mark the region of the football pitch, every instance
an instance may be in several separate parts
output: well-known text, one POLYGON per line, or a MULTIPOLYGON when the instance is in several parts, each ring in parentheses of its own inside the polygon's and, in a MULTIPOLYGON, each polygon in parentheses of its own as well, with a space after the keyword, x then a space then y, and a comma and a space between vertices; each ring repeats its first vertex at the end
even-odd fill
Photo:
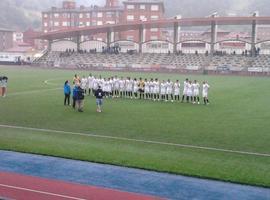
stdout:
POLYGON ((108 77, 112 75, 148 78, 170 79, 174 81, 179 78, 182 87, 185 78, 200 81, 207 80, 211 88, 209 98, 210 102, 209 106, 175 103, 155 102, 147 100, 115 99, 106 99, 104 103, 104 113, 96 113, 95 99, 89 96, 85 98, 84 113, 75 112, 71 107, 64 107, 63 85, 65 80, 72 80, 75 73, 88 76, 89 71, 56 70, 0 66, 0 75, 9 76, 8 95, 5 99, 0 97, 0 149, 62 157, 152 170, 221 180, 261 186, 270 187, 270 94, 269 90, 270 78, 262 77, 216 76, 166 74, 130 72, 92 72, 92 74, 108 77))

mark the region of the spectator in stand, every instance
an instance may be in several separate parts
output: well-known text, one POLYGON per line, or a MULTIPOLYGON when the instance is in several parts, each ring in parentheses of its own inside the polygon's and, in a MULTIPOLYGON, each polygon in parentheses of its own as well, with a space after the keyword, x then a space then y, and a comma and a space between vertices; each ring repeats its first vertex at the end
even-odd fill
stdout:
POLYGON ((65 97, 64 100, 64 104, 65 106, 68 105, 70 106, 71 105, 70 102, 71 89, 69 83, 69 81, 67 80, 64 85, 64 93, 65 97))
POLYGON ((95 93, 97 108, 97 112, 101 113, 102 112, 102 108, 101 108, 103 104, 103 100, 104 94, 103 89, 102 91, 101 86, 98 86, 98 91, 97 89, 95 93))

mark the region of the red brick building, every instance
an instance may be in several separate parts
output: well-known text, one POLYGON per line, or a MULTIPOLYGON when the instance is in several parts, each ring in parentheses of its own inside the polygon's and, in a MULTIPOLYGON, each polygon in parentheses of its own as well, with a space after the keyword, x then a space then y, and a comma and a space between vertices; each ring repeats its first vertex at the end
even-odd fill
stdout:
POLYGON ((4 51, 5 50, 13 47, 13 35, 14 31, 11 30, 3 29, 0 28, 0 51, 4 51))
MULTIPOLYGON (((68 29, 72 27, 78 27, 97 26, 107 24, 115 24, 129 22, 134 22, 142 20, 158 20, 164 18, 164 6, 163 1, 159 0, 125 0, 121 6, 118 0, 106 0, 106 3, 104 7, 100 7, 95 5, 89 7, 81 6, 78 7, 75 0, 64 0, 61 8, 52 7, 51 9, 42 13, 42 31, 45 33, 57 30, 64 29, 68 29)), ((115 33, 112 40, 129 40, 138 41, 139 34, 138 31, 129 31, 127 32, 119 33, 115 33)), ((153 29, 144 31, 145 41, 161 39, 162 30, 154 28, 153 29)), ((100 34, 93 36, 87 36, 84 38, 89 39, 106 41, 106 34, 100 34)))

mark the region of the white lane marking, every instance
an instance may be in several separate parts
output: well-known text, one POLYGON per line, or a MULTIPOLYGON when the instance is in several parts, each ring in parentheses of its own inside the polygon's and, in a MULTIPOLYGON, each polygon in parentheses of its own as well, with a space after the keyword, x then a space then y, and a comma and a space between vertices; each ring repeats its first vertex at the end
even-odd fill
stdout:
POLYGON ((62 89, 60 88, 52 88, 50 89, 43 89, 37 90, 25 91, 19 92, 9 93, 8 96, 12 96, 23 95, 28 94, 39 93, 47 91, 53 91, 62 89))
POLYGON ((69 196, 53 193, 37 190, 30 189, 28 188, 13 186, 4 184, 0 184, 1 187, 10 188, 12 189, 26 191, 36 193, 52 196, 64 198, 68 199, 77 200, 87 200, 85 199, 75 197, 69 196))
POLYGON ((134 139, 122 137, 118 137, 105 135, 100 135, 83 133, 75 132, 63 131, 59 130, 45 129, 26 127, 18 126, 5 125, 1 125, 0 123, 0 127, 4 128, 17 129, 33 131, 46 132, 51 133, 55 133, 71 135, 76 135, 88 137, 102 138, 114 140, 123 141, 152 144, 159 145, 172 146, 184 148, 196 149, 212 151, 228 153, 257 156, 262 157, 270 157, 270 154, 264 153, 260 153, 243 151, 224 149, 216 148, 212 147, 208 147, 192 145, 181 144, 175 143, 163 142, 147 140, 138 139, 134 139))
MULTIPOLYGON (((51 81, 60 80, 66 80, 63 78, 57 78, 55 79, 49 79, 44 81, 45 84, 48 85, 58 86, 62 84, 51 83, 51 81)), ((64 85, 64 82, 63 83, 64 85)))

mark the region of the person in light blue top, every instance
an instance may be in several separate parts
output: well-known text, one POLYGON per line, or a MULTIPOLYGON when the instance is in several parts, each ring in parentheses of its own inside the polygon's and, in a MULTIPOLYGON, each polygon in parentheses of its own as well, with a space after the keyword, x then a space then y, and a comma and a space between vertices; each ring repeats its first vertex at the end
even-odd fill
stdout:
POLYGON ((64 102, 65 107, 67 105, 71 105, 70 102, 71 88, 69 84, 69 81, 67 80, 64 85, 64 96, 65 94, 64 102))

